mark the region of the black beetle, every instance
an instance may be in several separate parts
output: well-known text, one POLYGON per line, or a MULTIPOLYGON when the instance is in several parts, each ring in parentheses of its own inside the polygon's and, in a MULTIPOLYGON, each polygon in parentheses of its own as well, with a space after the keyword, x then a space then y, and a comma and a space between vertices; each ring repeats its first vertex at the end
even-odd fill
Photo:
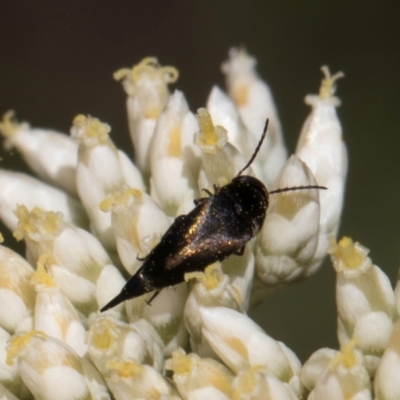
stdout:
MULTIPOLYGON (((247 242, 258 234, 264 222, 268 205, 269 194, 264 184, 256 178, 247 175, 241 176, 242 172, 248 168, 254 160, 266 135, 268 124, 267 120, 262 136, 250 160, 231 182, 220 188, 214 184, 214 194, 204 189, 210 197, 195 199, 195 207, 189 214, 178 216, 162 238, 160 242, 143 260, 144 262, 135 275, 131 277, 119 294, 100 310, 105 311, 126 300, 137 297, 150 292, 155 291, 149 302, 164 288, 183 282, 186 273, 197 271, 204 271, 206 267, 215 262, 222 261, 232 254, 242 255, 247 242)), ((299 186, 274 190, 270 194, 291 190, 308 189, 326 189, 320 186, 299 186)))

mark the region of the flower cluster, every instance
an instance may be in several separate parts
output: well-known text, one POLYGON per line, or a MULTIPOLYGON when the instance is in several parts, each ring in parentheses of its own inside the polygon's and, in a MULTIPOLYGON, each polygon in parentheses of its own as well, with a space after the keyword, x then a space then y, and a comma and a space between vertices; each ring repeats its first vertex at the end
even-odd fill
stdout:
POLYGON ((113 74, 126 91, 129 128, 135 151, 135 163, 115 146, 110 136, 111 127, 94 117, 79 115, 73 120, 70 137, 58 132, 33 128, 16 120, 12 111, 5 114, 0 126, 6 147, 16 147, 37 177, 0 169, 0 217, 17 239, 26 241, 26 258, 0 245, 0 398, 9 400, 140 399, 240 400, 261 399, 400 399, 400 325, 397 321, 400 307, 400 285, 393 290, 386 275, 367 257, 368 250, 346 237, 336 243, 347 170, 347 154, 336 110, 341 101, 333 94, 340 74, 331 75, 327 67, 321 68, 324 75, 319 94, 305 97, 312 110, 303 127, 295 153, 288 158, 278 115, 268 85, 257 75, 255 59, 242 50, 232 49, 221 70, 226 74, 227 93, 213 86, 205 107, 193 114, 182 91, 170 92, 168 85, 179 78, 175 67, 162 67, 155 58, 145 58, 131 69, 122 69, 113 74), (309 189, 272 194, 264 224, 257 237, 247 244, 242 256, 234 255, 201 271, 186 274, 185 282, 165 289, 148 305, 151 293, 130 300, 101 314, 99 310, 118 294, 130 276, 137 272, 143 259, 160 240, 175 218, 192 210, 194 200, 231 181, 252 157, 268 117, 269 123, 266 139, 252 165, 244 172, 263 181, 269 189, 316 185, 327 186, 328 191, 309 189), (303 366, 293 351, 264 332, 245 313, 273 289, 307 278, 317 270, 328 251, 337 274, 338 339, 342 350, 322 349, 315 352, 303 366))

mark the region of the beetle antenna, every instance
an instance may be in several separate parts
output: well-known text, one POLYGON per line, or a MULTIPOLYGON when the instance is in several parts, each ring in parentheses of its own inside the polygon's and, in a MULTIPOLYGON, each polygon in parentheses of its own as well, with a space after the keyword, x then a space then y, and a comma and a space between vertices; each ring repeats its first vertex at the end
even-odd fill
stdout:
POLYGON ((320 189, 327 190, 328 188, 323 186, 315 185, 308 185, 304 186, 301 186, 287 187, 269 191, 269 194, 274 194, 283 192, 299 190, 312 189, 320 189))
POLYGON ((269 121, 269 119, 267 119, 265 125, 262 136, 261 137, 254 152, 249 161, 245 166, 245 167, 240 170, 237 175, 238 176, 240 176, 242 172, 243 172, 251 165, 258 153, 265 138, 267 132, 269 121))

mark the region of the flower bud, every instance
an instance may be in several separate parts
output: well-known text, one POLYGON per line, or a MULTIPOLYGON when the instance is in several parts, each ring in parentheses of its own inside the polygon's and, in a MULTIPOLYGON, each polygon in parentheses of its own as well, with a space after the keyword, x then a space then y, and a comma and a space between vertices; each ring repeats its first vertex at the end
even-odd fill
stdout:
POLYGON ((266 373, 275 377, 281 381, 289 384, 298 396, 304 391, 300 381, 300 374, 301 364, 295 354, 282 343, 276 341, 270 337, 254 322, 248 317, 236 311, 227 308, 219 307, 214 308, 201 308, 200 312, 203 323, 203 333, 211 346, 216 353, 233 372, 237 373, 241 370, 257 366, 262 367, 266 373))
MULTIPOLYGON (((228 141, 235 147, 249 160, 253 154, 260 137, 256 138, 248 134, 247 130, 242 120, 234 103, 218 86, 213 86, 208 98, 206 107, 215 125, 224 127, 226 129, 228 136, 228 141)), ((262 166, 257 157, 252 164, 252 167, 256 173, 257 176, 263 176, 262 166)))
POLYGON ((233 382, 233 394, 231 398, 235 400, 243 399, 254 400, 262 400, 266 399, 271 400, 297 400, 299 398, 290 386, 286 383, 281 382, 280 380, 266 373, 266 371, 261 367, 256 366, 240 371, 239 373, 233 382))
POLYGON ((183 312, 188 294, 187 285, 185 282, 174 286, 165 288, 152 300, 153 293, 134 298, 126 302, 126 308, 129 322, 136 322, 143 318, 152 325, 164 344, 164 354, 166 357, 171 355, 173 351, 179 347, 187 347, 187 332, 183 317, 183 312), (150 306, 149 299, 152 299, 150 306))
POLYGON ((271 92, 267 84, 260 79, 255 69, 256 65, 256 59, 248 55, 246 51, 242 49, 232 48, 229 53, 229 60, 222 65, 222 70, 226 75, 226 82, 229 94, 235 103, 242 119, 249 133, 252 137, 252 141, 256 144, 259 140, 264 128, 266 120, 269 119, 269 123, 267 135, 258 155, 258 162, 262 163, 263 174, 262 178, 268 186, 272 185, 281 167, 284 163, 287 157, 287 151, 283 140, 283 136, 280 122, 271 92))
POLYGON ((325 76, 322 82, 319 95, 309 95, 305 98, 305 102, 312 106, 312 111, 303 126, 297 145, 296 154, 311 170, 318 184, 329 188, 319 193, 321 211, 320 222, 319 241, 312 265, 309 269, 310 274, 320 266, 329 246, 329 239, 336 236, 339 227, 344 195, 344 189, 347 171, 347 150, 343 141, 341 125, 336 113, 336 109, 340 104, 340 100, 334 96, 336 80, 344 75, 340 72, 331 76, 327 66, 321 68, 325 76))
POLYGON ((301 376, 301 380, 303 384, 309 391, 313 390, 320 377, 324 374, 329 367, 332 360, 337 356, 338 352, 339 351, 327 348, 321 348, 314 352, 302 367, 301 376))
POLYGON ((203 322, 199 310, 203 307, 211 307, 222 306, 241 311, 239 302, 237 298, 237 293, 230 284, 228 276, 222 272, 221 263, 216 263, 207 267, 204 272, 195 272, 185 274, 185 280, 196 278, 197 280, 190 293, 184 311, 184 315, 186 326, 190 336, 190 342, 192 351, 203 357, 210 357, 217 358, 209 343, 205 338, 202 331, 203 322))
POLYGON ((110 377, 110 371, 107 367, 107 362, 116 358, 131 361, 140 364, 146 364, 150 365, 158 371, 162 371, 164 359, 163 356, 163 345, 159 337, 152 326, 146 320, 141 320, 136 323, 128 324, 116 320, 110 316, 99 316, 92 322, 89 332, 89 354, 91 359, 103 376, 110 377))
POLYGON ((30 281, 34 271, 33 267, 24 259, 12 250, 4 246, 0 246, 0 305, 0 326, 11 333, 28 330, 32 329, 32 317, 35 304, 35 292, 33 287, 31 286, 30 281))
POLYGON ((183 399, 199 399, 203 398, 218 399, 229 399, 232 391, 232 386, 233 375, 226 367, 214 360, 209 358, 200 358, 197 354, 193 353, 187 355, 183 350, 179 348, 172 353, 172 358, 166 362, 166 369, 173 371, 173 379, 179 392, 183 399))
POLYGON ((28 175, 21 173, 7 171, 0 169, 0 217, 6 226, 12 231, 17 227, 18 221, 14 211, 19 204, 24 204, 29 210, 40 206, 43 210, 52 211, 58 211, 63 213, 65 220, 77 226, 87 227, 88 223, 86 214, 82 206, 77 200, 58 189, 50 186, 28 175))
POLYGON ((160 115, 155 129, 151 147, 151 194, 165 212, 171 216, 175 216, 179 213, 185 213, 193 209, 193 200, 199 196, 197 187, 198 173, 200 165, 200 151, 193 143, 193 137, 198 128, 197 121, 189 109, 183 93, 176 90, 169 100, 164 111, 160 115))
POLYGON ((132 275, 134 275, 143 262, 139 258, 146 257, 149 253, 158 243, 162 236, 169 227, 171 223, 171 219, 164 213, 150 196, 140 190, 127 187, 115 191, 100 204, 102 212, 112 212, 112 227, 116 242, 119 257, 126 270, 132 275))
MULTIPOLYGON (((228 140, 227 132, 225 128, 221 126, 214 126, 213 122, 207 110, 202 108, 197 111, 197 116, 200 127, 200 131, 195 134, 195 142, 200 148, 202 152, 202 162, 199 179, 199 189, 207 188, 211 189, 214 185, 223 186, 230 182, 245 165, 247 161, 244 157, 228 140)), ((250 167, 246 172, 247 175, 254 175, 250 167)))
POLYGON ((31 282, 37 291, 34 322, 34 329, 45 333, 66 343, 77 352, 78 355, 83 356, 87 350, 87 346, 85 343, 85 329, 81 322, 77 312, 69 300, 64 296, 47 270, 48 256, 42 255, 39 259, 36 270, 31 279, 31 282))
POLYGON ((121 188, 125 185, 130 185, 139 189, 143 190, 144 186, 140 176, 132 163, 128 172, 126 155, 123 159, 121 163, 121 152, 117 150, 114 144, 109 137, 109 133, 111 129, 109 125, 101 122, 95 118, 79 115, 74 119, 71 131, 71 135, 79 144, 79 153, 77 171, 77 187, 80 198, 90 218, 92 231, 100 240, 106 248, 111 250, 115 249, 115 240, 112 234, 111 223, 111 215, 100 210, 100 204, 113 190, 121 188))
POLYGON ((105 400, 111 399, 103 379, 93 365, 86 360, 80 357, 66 344, 39 331, 32 331, 21 335, 15 336, 10 343, 8 351, 8 363, 12 364, 17 359, 19 369, 24 382, 36 398, 42 400, 72 400, 76 399, 105 400))
POLYGON ((155 399, 176 400, 180 399, 175 390, 166 378, 164 378, 161 374, 151 367, 147 365, 140 365, 134 362, 116 359, 112 359, 107 364, 107 368, 110 372, 110 378, 107 378, 107 384, 114 396, 116 400, 155 399))
POLYGON ((400 321, 397 321, 393 328, 392 333, 387 346, 378 365, 374 379, 374 391, 376 400, 392 400, 400 398, 400 387, 398 384, 398 379, 400 375, 400 321))
MULTIPOLYGON (((315 384, 315 386, 309 395, 307 400, 345 400, 349 399, 360 400, 372 400, 370 379, 367 371, 363 364, 363 357, 361 353, 354 348, 356 343, 352 341, 342 347, 341 352, 336 352, 336 355, 332 358, 327 366, 323 366, 327 361, 320 363, 321 370, 315 384)), ((308 368, 308 361, 303 368, 308 368)))
MULTIPOLYGON (((320 207, 319 206, 319 191, 315 189, 306 189, 273 194, 269 198, 269 205, 266 217, 255 247, 256 267, 258 277, 268 286, 281 286, 308 276, 315 252, 318 244, 320 207)), ((293 154, 282 169, 274 186, 275 189, 307 185, 317 185, 310 168, 293 154)))
POLYGON ((32 129, 27 122, 20 123, 16 120, 14 111, 9 111, 3 115, 3 120, 0 124, 0 132, 6 139, 6 144, 7 148, 16 147, 24 160, 37 176, 49 183, 65 191, 74 196, 77 196, 76 183, 76 170, 78 151, 78 146, 71 138, 64 134, 52 130, 40 129, 32 129))
POLYGON ((46 212, 39 208, 35 208, 30 213, 25 206, 18 206, 16 212, 20 222, 14 233, 15 237, 20 240, 24 238, 33 260, 37 262, 42 254, 46 254, 49 258, 49 267, 54 280, 68 299, 86 315, 104 305, 119 292, 124 283, 124 279, 111 263, 110 259, 98 240, 88 232, 65 223, 61 213, 46 212), (104 304, 97 304, 96 286, 103 273, 106 265, 109 279, 107 293, 100 299, 104 304))
POLYGON ((147 180, 150 170, 150 153, 151 143, 156 123, 168 100, 169 96, 168 84, 173 83, 178 79, 178 71, 172 66, 163 67, 159 64, 157 59, 152 57, 146 57, 138 64, 129 69, 125 68, 121 69, 114 73, 114 78, 122 81, 123 86, 128 96, 127 103, 128 118, 131 137, 135 151, 135 161, 147 180))
POLYGON ((21 400, 30 400, 32 396, 21 378, 17 364, 11 365, 6 364, 7 353, 6 348, 11 336, 9 333, 0 327, 0 399, 21 400))
POLYGON ((389 341, 394 321, 397 317, 394 295, 389 279, 379 267, 375 266, 367 255, 369 250, 357 243, 353 243, 351 239, 345 237, 337 243, 333 243, 329 250, 333 265, 337 273, 336 284, 336 298, 338 313, 338 336, 339 342, 342 346, 354 337, 358 342, 358 348, 364 353, 365 363, 369 372, 373 376, 380 358, 389 341))

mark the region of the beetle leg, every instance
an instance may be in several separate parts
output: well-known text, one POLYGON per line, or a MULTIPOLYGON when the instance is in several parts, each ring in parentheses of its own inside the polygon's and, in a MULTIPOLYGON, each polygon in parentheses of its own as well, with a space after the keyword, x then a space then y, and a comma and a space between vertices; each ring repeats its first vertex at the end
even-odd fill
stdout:
POLYGON ((145 300, 148 306, 151 306, 151 302, 156 298, 161 291, 162 290, 156 290, 152 295, 149 300, 145 300))
POLYGON ((214 191, 215 196, 217 194, 218 194, 221 188, 216 184, 213 185, 214 191))
MULTIPOLYGON (((194 199, 194 203, 196 207, 197 206, 203 203, 206 199, 207 198, 204 197, 200 198, 194 199)), ((209 197, 213 196, 213 195, 208 189, 204 188, 201 190, 208 194, 209 197)), ((215 186, 214 184, 214 188, 215 190, 215 186)))

